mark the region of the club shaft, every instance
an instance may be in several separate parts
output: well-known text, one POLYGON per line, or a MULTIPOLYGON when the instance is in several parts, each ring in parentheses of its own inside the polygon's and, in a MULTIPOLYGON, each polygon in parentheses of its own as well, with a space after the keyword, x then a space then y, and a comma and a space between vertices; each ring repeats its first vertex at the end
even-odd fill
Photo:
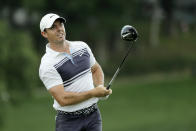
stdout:
POLYGON ((112 83, 115 79, 119 73, 122 66, 127 57, 128 56, 133 44, 132 43, 129 47, 129 48, 124 58, 120 64, 112 78, 107 87, 108 90, 111 86, 112 84, 112 83))
POLYGON ((108 90, 112 84, 112 83, 118 74, 120 70, 120 68, 118 68, 112 78, 107 87, 108 90))

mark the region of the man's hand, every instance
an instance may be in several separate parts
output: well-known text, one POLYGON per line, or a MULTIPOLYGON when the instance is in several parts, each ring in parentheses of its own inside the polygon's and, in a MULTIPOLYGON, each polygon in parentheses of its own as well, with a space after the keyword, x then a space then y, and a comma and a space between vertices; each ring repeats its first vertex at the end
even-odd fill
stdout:
POLYGON ((112 94, 112 90, 111 89, 107 90, 106 87, 102 86, 104 85, 100 85, 96 87, 95 87, 93 91, 93 96, 96 97, 104 97, 109 95, 112 94))

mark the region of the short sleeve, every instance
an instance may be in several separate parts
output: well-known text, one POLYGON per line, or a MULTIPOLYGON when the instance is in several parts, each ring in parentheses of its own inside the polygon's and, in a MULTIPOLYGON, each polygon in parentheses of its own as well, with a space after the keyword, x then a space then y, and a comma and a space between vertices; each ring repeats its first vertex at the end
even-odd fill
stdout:
POLYGON ((49 67, 45 68, 41 67, 43 68, 40 67, 39 72, 39 76, 43 83, 47 89, 48 90, 53 87, 58 85, 63 84, 62 78, 61 77, 57 71, 54 67, 50 67, 49 69, 49 67))
POLYGON ((89 46, 85 43, 87 50, 90 55, 90 65, 91 67, 95 64, 96 60, 89 46))

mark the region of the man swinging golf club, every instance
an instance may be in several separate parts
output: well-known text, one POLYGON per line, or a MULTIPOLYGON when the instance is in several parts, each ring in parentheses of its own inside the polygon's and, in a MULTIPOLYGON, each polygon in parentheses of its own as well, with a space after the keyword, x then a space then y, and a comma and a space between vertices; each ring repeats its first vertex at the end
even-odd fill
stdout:
MULTIPOLYGON (((118 74, 129 52, 131 47, 129 49, 126 55, 118 68, 109 84, 106 89, 104 86, 104 75, 102 70, 100 66, 96 61, 91 50, 87 44, 83 42, 79 41, 69 41, 65 39, 66 35, 65 29, 64 27, 65 19, 55 14, 50 13, 46 15, 41 19, 40 24, 40 28, 42 36, 47 39, 49 43, 46 46, 46 52, 42 58, 39 71, 40 78, 54 99, 53 107, 57 111, 56 122, 56 131, 102 131, 102 123, 100 113, 97 104, 99 98, 103 98, 108 96, 113 92, 110 88, 113 81, 118 74)), ((124 26, 121 31, 121 36, 123 40, 128 41, 135 41, 137 38, 137 32, 134 27, 130 26, 124 26)))
POLYGON ((64 18, 59 16, 56 14, 51 13, 47 14, 41 19, 40 24, 41 35, 48 40, 48 44, 46 46, 46 52, 42 58, 39 71, 39 76, 43 83, 54 99, 53 107, 57 111, 56 120, 56 131, 102 131, 102 123, 100 113, 97 104, 99 97, 104 97, 109 95, 113 92, 110 88, 108 91, 104 85, 104 75, 102 70, 100 66, 94 57, 92 52, 88 45, 84 42, 80 41, 70 41, 66 40, 66 34, 64 26, 65 20, 64 18))

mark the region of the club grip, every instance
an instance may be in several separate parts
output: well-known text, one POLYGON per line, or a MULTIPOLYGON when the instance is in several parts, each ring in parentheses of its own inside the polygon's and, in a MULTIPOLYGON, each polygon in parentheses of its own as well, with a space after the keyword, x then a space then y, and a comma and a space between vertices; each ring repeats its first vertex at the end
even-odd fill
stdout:
POLYGON ((111 85, 108 85, 106 89, 109 90, 111 85))

